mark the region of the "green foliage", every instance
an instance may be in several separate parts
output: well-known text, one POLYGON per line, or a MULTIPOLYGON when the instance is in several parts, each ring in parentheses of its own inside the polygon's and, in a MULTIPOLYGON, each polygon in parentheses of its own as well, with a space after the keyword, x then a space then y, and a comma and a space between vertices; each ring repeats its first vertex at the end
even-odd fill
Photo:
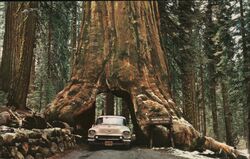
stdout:
POLYGON ((37 42, 35 52, 36 62, 35 85, 35 89, 29 94, 28 101, 29 106, 39 110, 45 107, 45 105, 49 104, 56 94, 63 89, 65 85, 69 80, 70 68, 70 58, 72 51, 70 45, 70 37, 72 18, 72 10, 74 2, 64 1, 66 2, 46 2, 40 2, 39 23, 37 35, 37 42), (51 42, 48 35, 51 30, 51 42))
MULTIPOLYGON (((226 82, 228 90, 228 97, 230 108, 232 111, 232 116, 233 136, 237 135, 240 136, 244 135, 244 124, 247 115, 244 106, 246 101, 243 82, 244 82, 243 69, 243 61, 241 32, 239 2, 231 0, 226 0, 220 1, 212 6, 213 10, 213 24, 209 26, 209 28, 206 27, 207 17, 207 1, 195 1, 194 11, 196 17, 194 18, 184 19, 189 23, 194 22, 194 26, 192 34, 192 41, 184 41, 185 39, 180 21, 179 15, 181 11, 183 15, 187 16, 184 10, 178 10, 179 5, 178 1, 172 0, 168 1, 159 1, 159 8, 161 20, 161 31, 163 35, 162 41, 164 45, 164 49, 168 59, 166 59, 168 62, 170 74, 170 84, 173 97, 177 105, 181 105, 183 101, 182 97, 181 82, 183 61, 181 61, 183 55, 183 51, 188 44, 193 52, 188 55, 194 59, 196 71, 196 90, 197 94, 196 105, 199 106, 201 98, 199 67, 203 66, 204 70, 205 100, 206 109, 207 129, 208 135, 212 136, 212 117, 210 105, 208 98, 209 96, 208 88, 210 87, 209 82, 209 78, 211 78, 207 71, 208 63, 212 62, 213 58, 216 65, 215 72, 215 78, 217 83, 216 90, 218 113, 219 129, 225 130, 224 117, 222 103, 222 96, 219 85, 220 80, 226 82), (211 38, 214 45, 207 42, 207 38, 211 38)), ((243 4, 246 9, 245 14, 247 37, 247 42, 250 42, 250 22, 250 7, 246 0, 243 0, 243 4)), ((224 131, 220 131, 222 138, 225 139, 225 133, 224 131)))
POLYGON ((96 104, 95 102, 96 106, 96 118, 101 115, 103 115, 105 99, 105 94, 103 93, 99 94, 96 96, 96 104))
POLYGON ((161 31, 163 35, 162 37, 162 41, 166 55, 167 58, 170 75, 170 80, 169 82, 171 90, 174 96, 175 101, 177 105, 181 105, 181 100, 182 96, 181 89, 181 81, 180 79, 181 75, 181 71, 180 64, 181 64, 180 60, 180 56, 179 47, 180 45, 178 41, 179 39, 179 23, 177 13, 178 7, 177 9, 176 1, 172 1, 168 2, 168 3, 164 1, 159 1, 159 6, 161 26, 161 31))
MULTIPOLYGON (((70 27, 71 11, 71 7, 73 7, 72 2, 44 2, 45 4, 41 3, 47 7, 41 8, 42 13, 41 17, 44 17, 44 19, 41 19, 41 24, 42 22, 46 24, 47 24, 47 28, 51 25, 52 36, 51 53, 51 61, 49 70, 51 73, 51 78, 57 78, 62 80, 59 80, 59 84, 57 90, 60 90, 65 83, 69 77, 69 59, 70 55, 69 44, 70 27)), ((54 84, 57 83, 56 81, 54 84)), ((48 34, 48 29, 47 32, 48 34)), ((48 43, 48 38, 47 41, 48 43)))

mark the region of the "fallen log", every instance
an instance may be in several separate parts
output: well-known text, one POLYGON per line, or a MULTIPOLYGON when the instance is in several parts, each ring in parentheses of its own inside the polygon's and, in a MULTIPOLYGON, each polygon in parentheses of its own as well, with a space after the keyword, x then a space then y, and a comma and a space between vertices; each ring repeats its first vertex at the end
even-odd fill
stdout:
POLYGON ((55 142, 52 142, 51 145, 50 149, 53 154, 54 154, 59 151, 58 146, 55 142))
POLYGON ((0 113, 0 125, 6 125, 10 122, 11 118, 11 116, 9 112, 5 111, 1 112, 0 113))
POLYGON ((43 129, 47 128, 47 123, 45 119, 41 116, 34 114, 26 116, 22 119, 22 123, 21 127, 23 128, 30 129, 43 129))
POLYGON ((11 156, 15 158, 16 159, 24 159, 24 155, 19 151, 18 152, 18 148, 13 146, 11 146, 10 148, 9 146, 10 156, 11 156))
POLYGON ((20 152, 25 156, 27 156, 29 149, 30 146, 28 142, 23 142, 19 148, 20 152))
POLYGON ((57 128, 39 129, 35 129, 29 130, 22 128, 10 128, 6 126, 0 126, 0 158, 14 158, 19 159, 28 158, 32 159, 33 158, 45 158, 49 157, 58 152, 63 152, 67 149, 72 148, 76 144, 75 135, 71 133, 71 131, 67 129, 57 128))
MULTIPOLYGON (((17 128, 34 129, 44 129, 50 126, 45 119, 42 114, 40 114, 30 111, 25 111, 17 110, 13 111, 11 107, 4 107, 0 109, 0 126, 3 125, 4 125, 17 128)), ((66 128, 66 127, 67 126, 63 127, 66 128)))
POLYGON ((10 114, 15 118, 17 122, 19 127, 22 126, 23 122, 21 118, 16 115, 10 108, 9 110, 10 114))
POLYGON ((53 121, 50 123, 52 127, 57 127, 61 128, 72 129, 69 125, 68 123, 56 120, 54 121, 53 121))
POLYGON ((30 155, 27 155, 25 159, 35 159, 32 155, 28 154, 30 155))

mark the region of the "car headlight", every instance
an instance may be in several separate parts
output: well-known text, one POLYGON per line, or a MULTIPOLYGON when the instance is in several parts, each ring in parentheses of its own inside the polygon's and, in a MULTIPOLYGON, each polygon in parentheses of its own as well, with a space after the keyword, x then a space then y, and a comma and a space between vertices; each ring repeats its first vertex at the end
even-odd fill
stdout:
POLYGON ((128 131, 124 131, 123 133, 123 137, 126 138, 130 138, 130 132, 128 131))
POLYGON ((88 136, 95 136, 96 133, 95 130, 89 130, 88 132, 88 136))

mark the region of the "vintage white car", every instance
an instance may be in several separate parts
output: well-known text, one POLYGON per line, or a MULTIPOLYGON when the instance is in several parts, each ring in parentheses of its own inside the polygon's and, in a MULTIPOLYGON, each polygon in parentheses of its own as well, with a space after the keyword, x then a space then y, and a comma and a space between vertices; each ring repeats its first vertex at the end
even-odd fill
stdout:
POLYGON ((119 145, 124 145, 128 148, 130 147, 131 141, 135 139, 135 135, 131 133, 130 129, 126 126, 127 122, 126 123, 126 118, 122 116, 114 116, 108 115, 110 116, 99 116, 96 121, 94 125, 88 131, 88 142, 90 146, 97 145, 112 146, 119 145))

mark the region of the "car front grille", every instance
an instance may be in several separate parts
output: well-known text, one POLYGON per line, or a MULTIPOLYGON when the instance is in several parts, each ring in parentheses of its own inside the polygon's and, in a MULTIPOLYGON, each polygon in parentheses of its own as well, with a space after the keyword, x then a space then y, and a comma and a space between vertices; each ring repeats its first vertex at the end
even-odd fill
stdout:
POLYGON ((105 136, 101 135, 103 136, 98 136, 98 138, 96 139, 101 140, 121 140, 120 137, 121 136, 105 136))
POLYGON ((120 130, 118 129, 99 129, 99 133, 110 134, 116 134, 120 133, 120 130))

